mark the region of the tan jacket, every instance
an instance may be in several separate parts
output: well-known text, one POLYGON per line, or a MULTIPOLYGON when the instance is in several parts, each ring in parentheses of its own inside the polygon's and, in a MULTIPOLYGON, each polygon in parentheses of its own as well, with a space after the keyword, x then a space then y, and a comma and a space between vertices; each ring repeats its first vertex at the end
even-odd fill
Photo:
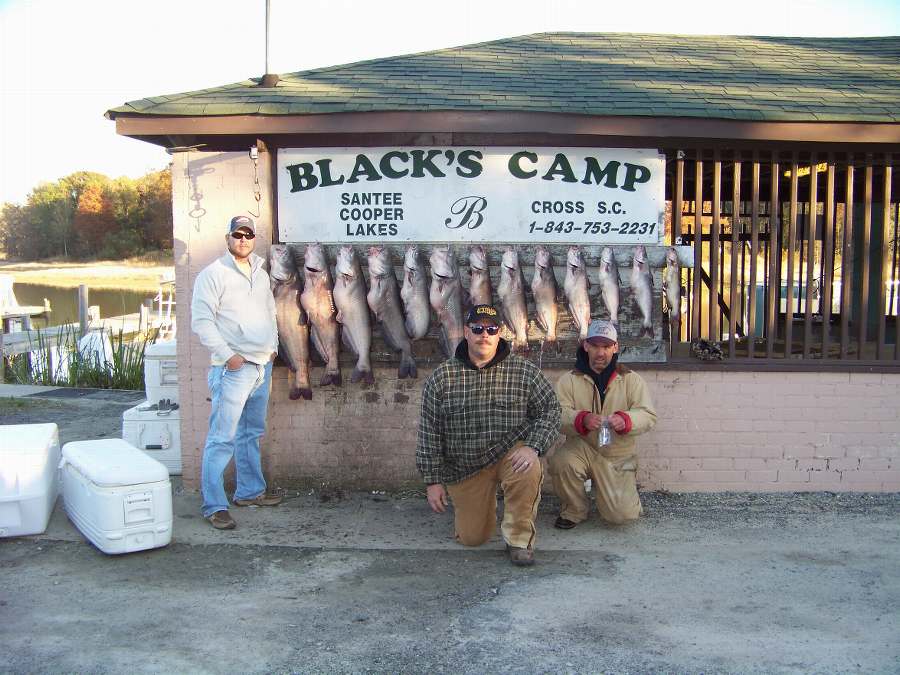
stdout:
POLYGON ((638 374, 620 364, 607 386, 605 400, 602 405, 598 390, 589 376, 575 369, 561 376, 556 385, 556 390, 561 406, 561 431, 568 438, 580 438, 606 457, 613 458, 627 457, 635 454, 635 436, 650 430, 655 426, 657 416, 646 383, 638 374), (581 410, 606 416, 618 412, 624 413, 629 426, 624 434, 612 433, 612 444, 599 449, 597 445, 597 435, 594 431, 582 436, 576 428, 576 420, 581 410))

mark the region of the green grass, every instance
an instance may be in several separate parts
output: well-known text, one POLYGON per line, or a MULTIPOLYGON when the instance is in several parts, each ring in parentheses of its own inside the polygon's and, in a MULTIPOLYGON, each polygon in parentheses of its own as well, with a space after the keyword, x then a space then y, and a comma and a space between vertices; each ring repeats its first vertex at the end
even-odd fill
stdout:
POLYGON ((0 398, 0 414, 10 414, 40 409, 52 409, 61 408, 63 404, 53 401, 24 399, 11 397, 0 398))
POLYGON ((111 358, 104 363, 96 352, 87 348, 78 348, 79 337, 77 329, 70 325, 52 329, 38 330, 34 350, 30 353, 7 357, 6 378, 8 382, 15 384, 139 390, 144 388, 144 354, 147 345, 153 343, 158 335, 156 331, 133 338, 124 334, 122 330, 105 329, 111 345, 111 358), (52 345, 59 345, 58 358, 52 345))

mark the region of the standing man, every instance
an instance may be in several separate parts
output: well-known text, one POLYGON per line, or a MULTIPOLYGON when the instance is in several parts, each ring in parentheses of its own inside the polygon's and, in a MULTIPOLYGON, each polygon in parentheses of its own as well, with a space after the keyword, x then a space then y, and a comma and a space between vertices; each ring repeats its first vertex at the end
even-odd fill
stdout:
POLYGON ((447 492, 453 501, 456 539, 465 546, 477 546, 487 541, 496 531, 496 496, 498 484, 504 490, 504 508, 501 529, 512 564, 520 566, 532 565, 534 561, 535 519, 539 502, 543 471, 539 457, 551 447, 559 433, 560 407, 551 385, 536 365, 510 352, 509 344, 499 336, 498 311, 491 305, 476 305, 467 315, 463 341, 459 345, 454 356, 440 365, 425 382, 416 456, 417 466, 427 485, 427 501, 435 513, 443 513, 448 505, 447 492))
POLYGON ((239 506, 275 506, 283 500, 279 495, 267 495, 260 459, 260 438, 265 430, 268 399, 271 387, 271 371, 278 344, 274 300, 262 258, 253 253, 255 233, 254 221, 244 216, 236 216, 230 221, 225 239, 227 252, 200 272, 196 278, 191 305, 192 329, 211 353, 211 366, 207 375, 212 404, 208 432, 202 458, 201 489, 203 501, 202 514, 217 529, 234 529, 235 523, 230 514, 223 483, 223 474, 230 460, 234 457, 236 480, 234 503, 239 506))
POLYGON ((589 507, 584 482, 591 478, 600 517, 608 523, 618 525, 637 518, 643 513, 635 478, 637 462, 634 437, 653 428, 656 422, 656 414, 645 382, 640 376, 617 362, 618 354, 617 330, 610 321, 595 320, 590 324, 586 338, 577 352, 575 369, 563 375, 557 383, 556 389, 562 408, 562 430, 568 439, 548 460, 554 489, 561 502, 561 512, 554 525, 558 529, 571 529, 587 518, 589 507), (600 445, 600 434, 605 424, 611 430, 609 444, 600 445))

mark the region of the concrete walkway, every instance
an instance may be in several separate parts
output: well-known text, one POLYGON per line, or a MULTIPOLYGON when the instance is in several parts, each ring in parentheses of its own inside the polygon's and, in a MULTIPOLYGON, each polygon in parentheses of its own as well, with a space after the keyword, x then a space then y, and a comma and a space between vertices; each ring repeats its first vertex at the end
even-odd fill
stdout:
POLYGON ((5 654, 2 672, 466 672, 900 672, 900 499, 895 495, 742 496, 646 495, 647 515, 639 523, 613 530, 591 521, 567 533, 552 529, 553 503, 548 499, 539 517, 538 563, 531 569, 511 568, 498 539, 476 550, 453 543, 451 517, 432 515, 422 497, 332 493, 294 494, 278 509, 232 509, 239 528, 231 532, 216 532, 200 518, 196 494, 177 493, 174 502, 174 542, 167 548, 110 558, 88 545, 58 508, 45 535, 0 542, 0 616, 0 652, 5 654))
MULTIPOLYGON (((216 532, 199 516, 199 497, 174 482, 174 541, 167 548, 115 557, 106 556, 87 543, 58 506, 44 535, 0 541, 0 672, 185 673, 356 672, 805 673, 897 673, 900 663, 900 495, 833 494, 701 495, 644 494, 645 518, 624 528, 610 529, 593 520, 565 533, 552 528, 556 507, 553 497, 544 498, 538 520, 537 565, 525 570, 510 566, 499 538, 475 550, 454 544, 451 514, 433 515, 421 494, 293 492, 275 509, 233 508, 237 530, 216 532)), ((87 421, 111 434, 126 402, 36 400, 11 409, 23 420, 57 415, 63 438, 77 438, 73 425, 87 421)))

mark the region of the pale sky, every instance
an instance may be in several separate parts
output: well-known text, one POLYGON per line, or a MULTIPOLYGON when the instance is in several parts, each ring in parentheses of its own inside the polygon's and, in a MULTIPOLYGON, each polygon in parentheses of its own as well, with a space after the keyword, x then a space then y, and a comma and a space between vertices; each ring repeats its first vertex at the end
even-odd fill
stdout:
MULTIPOLYGON (((0 201, 22 201, 39 182, 52 181, 78 170, 92 170, 112 176, 136 176, 165 167, 169 158, 160 147, 115 135, 115 124, 103 118, 104 111, 130 100, 221 85, 263 74, 265 62, 264 37, 265 0, 0 0, 0 201)), ((270 71, 286 72, 461 45, 532 33, 553 31, 820 36, 900 35, 900 0, 754 0, 747 2, 720 0, 629 0, 622 2, 590 0, 271 0, 270 71)))

